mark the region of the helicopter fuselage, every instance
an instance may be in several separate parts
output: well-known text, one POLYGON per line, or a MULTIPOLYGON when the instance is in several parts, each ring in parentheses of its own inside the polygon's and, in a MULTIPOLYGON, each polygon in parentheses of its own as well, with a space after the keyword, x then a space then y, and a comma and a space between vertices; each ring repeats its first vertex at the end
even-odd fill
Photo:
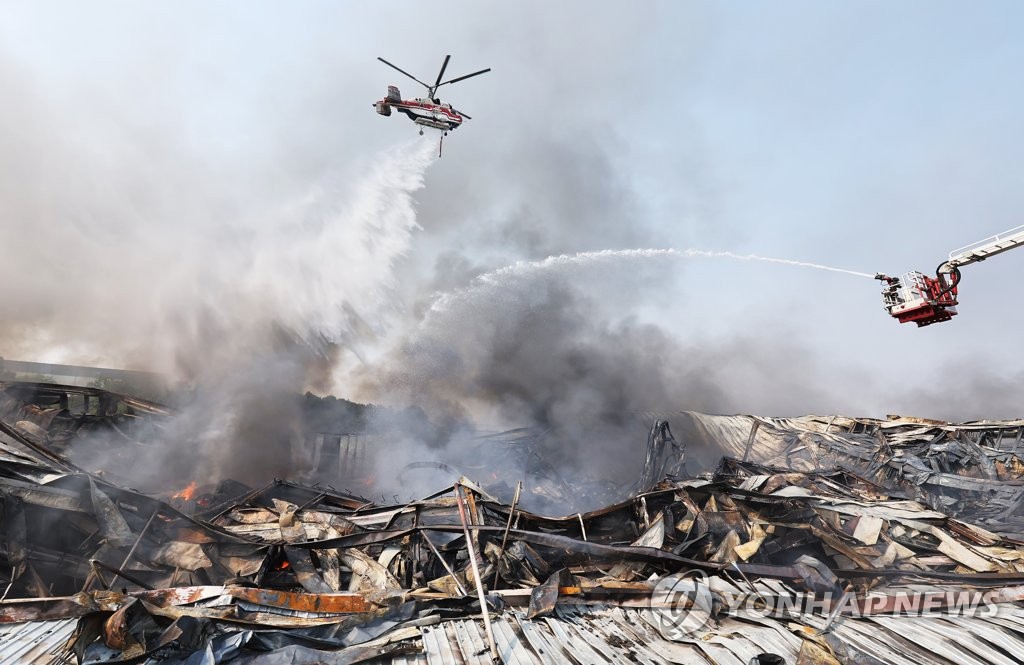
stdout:
POLYGON ((420 98, 409 100, 396 100, 390 96, 373 104, 379 114, 389 116, 392 108, 404 114, 417 124, 447 131, 460 127, 465 118, 448 104, 444 103, 435 103, 432 99, 420 98))

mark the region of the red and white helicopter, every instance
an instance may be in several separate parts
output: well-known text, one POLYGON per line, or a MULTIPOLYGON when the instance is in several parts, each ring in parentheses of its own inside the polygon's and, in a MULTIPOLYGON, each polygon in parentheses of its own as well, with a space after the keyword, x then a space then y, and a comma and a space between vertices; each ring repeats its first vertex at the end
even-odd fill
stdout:
POLYGON ((441 86, 458 82, 491 71, 489 68, 445 81, 441 81, 451 56, 447 54, 434 85, 429 85, 382 58, 377 59, 427 88, 428 97, 402 101, 399 89, 393 85, 388 86, 388 93, 385 98, 372 104, 378 114, 390 117, 392 108, 406 115, 421 127, 419 134, 423 134, 423 127, 429 127, 441 130, 445 133, 460 126, 465 119, 472 119, 467 115, 457 110, 447 103, 443 103, 436 95, 436 91, 441 86))

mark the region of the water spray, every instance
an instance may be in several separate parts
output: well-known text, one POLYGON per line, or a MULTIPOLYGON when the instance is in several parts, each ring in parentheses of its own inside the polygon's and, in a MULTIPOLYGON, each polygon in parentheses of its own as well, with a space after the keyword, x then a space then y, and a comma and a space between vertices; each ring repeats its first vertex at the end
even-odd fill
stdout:
POLYGON ((562 266, 595 264, 607 261, 616 261, 665 257, 670 258, 724 258, 743 261, 755 261, 816 269, 874 279, 873 274, 808 262, 749 254, 739 254, 728 251, 717 251, 693 249, 655 248, 638 248, 640 249, 605 250, 556 255, 533 261, 519 261, 512 264, 478 276, 470 286, 441 295, 432 305, 431 312, 440 312, 472 291, 482 287, 499 285, 507 279, 519 277, 562 266))

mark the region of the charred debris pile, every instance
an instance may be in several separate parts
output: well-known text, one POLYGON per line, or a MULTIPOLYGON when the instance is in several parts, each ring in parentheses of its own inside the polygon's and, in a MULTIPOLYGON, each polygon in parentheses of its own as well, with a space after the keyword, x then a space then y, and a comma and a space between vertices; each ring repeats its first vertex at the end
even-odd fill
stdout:
MULTIPOLYGON (((0 662, 266 663, 455 662, 920 663, 1014 662, 1024 650, 1024 541, 1021 519, 1023 420, 953 424, 915 419, 767 418, 680 413, 654 420, 646 442, 643 473, 625 497, 598 510, 541 514, 523 509, 525 495, 543 492, 549 505, 573 490, 571 478, 513 488, 470 476, 410 503, 381 502, 322 485, 280 479, 256 489, 226 480, 197 497, 189 487, 142 493, 71 460, 77 439, 103 430, 136 447, 169 411, 158 405, 95 389, 20 383, 0 385, 0 662), (980 617, 951 608, 959 592, 976 592, 1000 612, 980 617), (795 612, 770 600, 804 594, 825 598, 819 612, 795 612), (712 471, 690 476, 685 462, 710 450, 725 451, 712 471), (658 596, 666 580, 683 573, 694 580, 683 600, 658 596), (900 598, 930 592, 940 616, 922 616, 900 598), (698 605, 709 615, 696 628, 665 620, 698 605), (728 599, 747 594, 755 603, 734 609, 728 599)), ((319 432, 318 442, 341 434, 319 432)))

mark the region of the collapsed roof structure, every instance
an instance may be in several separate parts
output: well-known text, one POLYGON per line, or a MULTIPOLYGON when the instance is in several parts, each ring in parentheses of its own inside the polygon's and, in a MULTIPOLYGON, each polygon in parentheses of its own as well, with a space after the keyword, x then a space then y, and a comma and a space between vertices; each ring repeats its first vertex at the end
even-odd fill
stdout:
POLYGON ((602 509, 549 516, 523 509, 523 496, 573 484, 571 478, 517 488, 510 497, 487 477, 465 478, 411 503, 376 502, 326 486, 279 479, 257 489, 226 481, 197 495, 195 486, 145 494, 71 460, 78 439, 100 430, 141 446, 150 420, 170 415, 161 405, 96 389, 21 383, 0 384, 0 662, 35 663, 450 663, 1013 663, 1024 653, 1024 544, 1020 514, 1024 420, 955 424, 907 418, 881 420, 827 417, 785 419, 681 413, 653 418, 641 478, 602 509), (711 472, 687 474, 687 462, 712 450, 723 452, 711 472))

